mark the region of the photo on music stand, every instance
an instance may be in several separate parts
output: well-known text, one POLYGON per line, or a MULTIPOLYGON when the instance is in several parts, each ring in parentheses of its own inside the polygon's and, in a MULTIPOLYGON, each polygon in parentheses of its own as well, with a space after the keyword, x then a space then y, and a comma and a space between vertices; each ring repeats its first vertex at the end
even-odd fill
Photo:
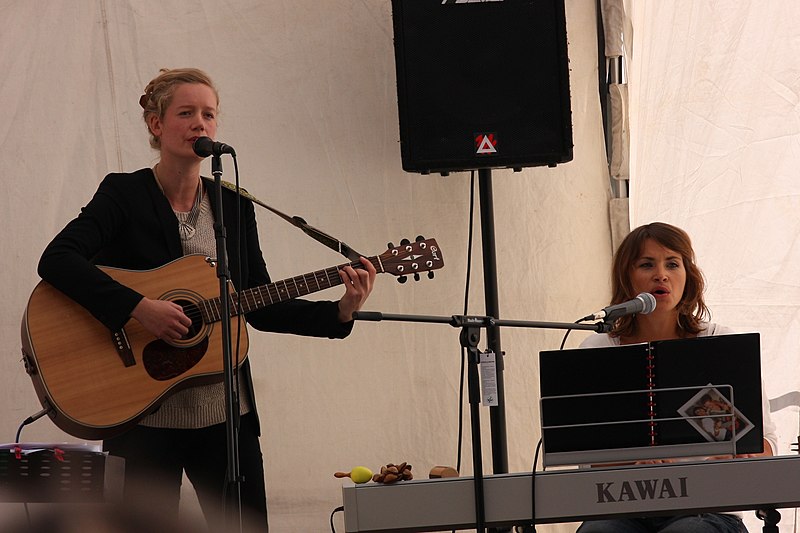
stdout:
POLYGON ((698 392, 678 410, 679 414, 687 419, 688 423, 692 425, 705 439, 711 442, 732 440, 734 433, 737 441, 755 426, 721 394, 719 390, 709 384, 709 387, 702 389, 698 392))

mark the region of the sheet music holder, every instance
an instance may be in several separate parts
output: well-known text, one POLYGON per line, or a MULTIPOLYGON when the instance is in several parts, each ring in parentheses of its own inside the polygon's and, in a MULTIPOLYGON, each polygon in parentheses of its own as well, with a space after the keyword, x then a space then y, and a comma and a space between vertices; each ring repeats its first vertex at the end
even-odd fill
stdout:
POLYGON ((122 500, 124 480, 124 458, 111 456, 91 444, 18 443, 0 444, 0 501, 37 503, 52 502, 118 502, 122 500))
POLYGON ((540 352, 540 377, 543 460, 545 465, 557 465, 631 461, 656 458, 755 453, 763 452, 763 420, 761 390, 760 337, 758 333, 749 333, 662 341, 620 346, 540 352))

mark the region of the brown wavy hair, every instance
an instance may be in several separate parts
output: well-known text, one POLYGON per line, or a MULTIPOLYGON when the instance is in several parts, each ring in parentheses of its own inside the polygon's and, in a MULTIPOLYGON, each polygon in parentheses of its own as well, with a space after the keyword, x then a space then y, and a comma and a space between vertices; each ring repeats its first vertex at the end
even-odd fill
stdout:
MULTIPOLYGON (((646 240, 651 239, 663 246, 680 254, 686 273, 686 283, 682 297, 677 306, 678 316, 678 327, 686 334, 696 334, 702 330, 701 322, 711 317, 703 298, 705 283, 703 273, 697 265, 695 255, 689 235, 683 229, 661 222, 654 222, 634 229, 625 238, 614 255, 612 278, 612 305, 624 302, 635 297, 630 275, 635 263, 640 257, 646 240)), ((636 315, 628 315, 617 320, 610 334, 616 337, 633 335, 636 328, 636 315)))
POLYGON ((155 136, 150 129, 148 121, 149 117, 154 115, 162 119, 171 102, 177 87, 183 84, 202 84, 212 88, 217 100, 217 107, 219 107, 219 94, 210 77, 204 71, 194 68, 166 69, 162 68, 159 75, 148 83, 139 101, 140 105, 143 109, 143 117, 150 137, 149 141, 151 148, 160 149, 160 139, 155 136))

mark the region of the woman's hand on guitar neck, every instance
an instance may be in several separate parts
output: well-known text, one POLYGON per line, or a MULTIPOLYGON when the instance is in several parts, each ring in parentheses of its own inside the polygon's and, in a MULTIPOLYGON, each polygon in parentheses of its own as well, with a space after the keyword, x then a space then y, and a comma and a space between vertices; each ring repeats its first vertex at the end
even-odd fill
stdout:
POLYGON ((340 322, 345 323, 351 321, 353 312, 359 311, 372 290, 376 276, 376 270, 374 266, 368 259, 361 257, 360 260, 364 268, 354 269, 350 266, 346 266, 338 271, 346 289, 344 296, 338 301, 339 312, 339 318, 340 322))
POLYGON ((170 301, 154 300, 144 297, 131 312, 131 317, 139 321, 146 330, 159 339, 166 341, 177 341, 187 334, 192 323, 190 319, 184 314, 182 307, 170 301))

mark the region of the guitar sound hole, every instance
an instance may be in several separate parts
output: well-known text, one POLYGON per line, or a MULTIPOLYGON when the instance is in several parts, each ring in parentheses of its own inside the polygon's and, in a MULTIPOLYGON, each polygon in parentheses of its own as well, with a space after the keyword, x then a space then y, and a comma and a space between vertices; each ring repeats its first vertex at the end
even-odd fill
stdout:
POLYGON ((208 348, 208 339, 204 338, 200 343, 188 348, 180 348, 172 346, 160 340, 152 341, 145 346, 142 353, 142 359, 146 372, 154 379, 160 381, 172 379, 180 376, 194 367, 204 356, 208 348))
POLYGON ((192 320, 192 324, 189 327, 189 332, 181 339, 188 340, 195 338, 202 330, 203 324, 201 311, 195 303, 184 300, 176 300, 175 303, 181 306, 186 316, 192 320))
POLYGON ((208 347, 208 341, 201 312, 196 303, 186 299, 170 300, 182 307, 184 312, 192 321, 187 334, 181 339, 180 346, 171 345, 161 340, 155 340, 147 344, 143 350, 142 359, 146 371, 152 378, 160 381, 172 379, 180 376, 194 367, 204 356, 208 347))

